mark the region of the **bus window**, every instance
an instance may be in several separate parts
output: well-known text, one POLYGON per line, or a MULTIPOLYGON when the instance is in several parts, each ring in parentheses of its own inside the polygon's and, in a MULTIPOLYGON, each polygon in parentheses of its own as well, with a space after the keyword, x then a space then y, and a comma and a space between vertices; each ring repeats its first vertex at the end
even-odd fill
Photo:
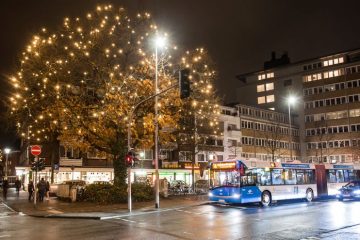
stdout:
POLYGON ((346 170, 348 171, 348 175, 349 177, 348 181, 351 181, 356 180, 356 174, 355 170, 346 170))
POLYGON ((296 171, 293 169, 284 169, 284 176, 285 184, 292 185, 296 184, 296 171))
POLYGON ((236 171, 225 171, 223 172, 214 172, 214 187, 221 186, 239 186, 240 182, 240 176, 238 172, 236 171))
POLYGON ((345 170, 343 171, 344 175, 344 180, 345 182, 349 182, 350 181, 349 176, 349 170, 345 170))
POLYGON ((275 185, 280 185, 284 184, 284 181, 282 173, 283 173, 283 169, 272 169, 271 173, 272 177, 272 184, 275 185))
POLYGON ((315 177, 314 170, 305 170, 305 183, 308 184, 314 184, 315 182, 315 177))
POLYGON ((336 179, 337 181, 336 182, 340 183, 344 182, 344 179, 343 170, 336 170, 336 179))
POLYGON ((328 182, 331 183, 336 183, 336 174, 335 170, 329 170, 328 173, 328 182))
POLYGON ((256 176, 248 175, 244 175, 246 176, 241 176, 241 186, 255 186, 256 184, 256 176))
POLYGON ((297 175, 296 176, 297 180, 297 184, 304 184, 305 182, 305 177, 304 170, 296 170, 297 175))
POLYGON ((271 177, 269 169, 267 172, 265 169, 263 169, 260 168, 256 170, 257 178, 257 183, 263 186, 264 185, 271 185, 271 177))

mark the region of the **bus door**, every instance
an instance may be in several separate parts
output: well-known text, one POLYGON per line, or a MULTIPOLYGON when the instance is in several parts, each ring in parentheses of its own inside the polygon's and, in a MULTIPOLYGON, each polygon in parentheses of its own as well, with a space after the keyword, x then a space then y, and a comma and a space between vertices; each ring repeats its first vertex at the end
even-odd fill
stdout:
POLYGON ((325 165, 315 165, 315 169, 317 188, 317 192, 318 196, 326 196, 328 195, 327 184, 327 178, 326 174, 325 165))

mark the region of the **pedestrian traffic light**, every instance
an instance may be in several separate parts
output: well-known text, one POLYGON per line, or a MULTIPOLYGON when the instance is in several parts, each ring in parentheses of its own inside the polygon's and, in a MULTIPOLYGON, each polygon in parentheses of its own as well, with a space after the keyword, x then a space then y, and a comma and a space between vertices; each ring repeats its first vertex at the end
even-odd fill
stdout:
POLYGON ((134 154, 132 152, 128 152, 125 157, 125 163, 127 167, 133 167, 134 159, 134 154))
POLYGON ((180 97, 181 99, 188 98, 190 95, 190 80, 189 82, 190 70, 188 69, 182 69, 180 72, 180 81, 179 85, 180 91, 180 97))

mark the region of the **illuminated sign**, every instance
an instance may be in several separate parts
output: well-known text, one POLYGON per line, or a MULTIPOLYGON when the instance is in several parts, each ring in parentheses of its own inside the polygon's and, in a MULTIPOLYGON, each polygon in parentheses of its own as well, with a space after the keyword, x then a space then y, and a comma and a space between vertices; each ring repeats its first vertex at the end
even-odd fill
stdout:
MULTIPOLYGON (((185 163, 184 167, 186 168, 184 169, 192 169, 192 164, 190 163, 185 163)), ((200 168, 199 164, 194 164, 194 169, 200 169, 200 168)))
POLYGON ((310 165, 308 164, 293 164, 283 163, 281 164, 283 168, 293 168, 297 169, 301 168, 302 169, 306 168, 310 168, 310 165))
POLYGON ((333 168, 336 169, 353 169, 353 165, 333 165, 333 168))
POLYGON ((213 163, 212 165, 212 169, 235 169, 236 165, 236 163, 234 162, 223 162, 219 163, 213 163))

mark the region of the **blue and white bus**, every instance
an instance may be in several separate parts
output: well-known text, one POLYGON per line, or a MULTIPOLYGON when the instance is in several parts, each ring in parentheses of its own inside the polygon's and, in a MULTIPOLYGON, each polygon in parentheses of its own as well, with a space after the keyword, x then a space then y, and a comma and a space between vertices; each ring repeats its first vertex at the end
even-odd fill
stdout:
POLYGON ((209 201, 228 203, 247 203, 258 202, 265 206, 269 206, 273 200, 297 199, 304 198, 311 202, 317 195, 317 186, 315 176, 315 168, 314 164, 304 163, 283 163, 267 162, 255 160, 238 160, 232 161, 215 162, 211 164, 211 169, 210 176, 212 188, 209 193, 209 201))
POLYGON ((335 196, 338 192, 338 190, 348 182, 356 180, 360 180, 360 163, 344 163, 332 164, 326 163, 324 164, 315 164, 316 173, 317 189, 318 195, 323 196, 335 196))

